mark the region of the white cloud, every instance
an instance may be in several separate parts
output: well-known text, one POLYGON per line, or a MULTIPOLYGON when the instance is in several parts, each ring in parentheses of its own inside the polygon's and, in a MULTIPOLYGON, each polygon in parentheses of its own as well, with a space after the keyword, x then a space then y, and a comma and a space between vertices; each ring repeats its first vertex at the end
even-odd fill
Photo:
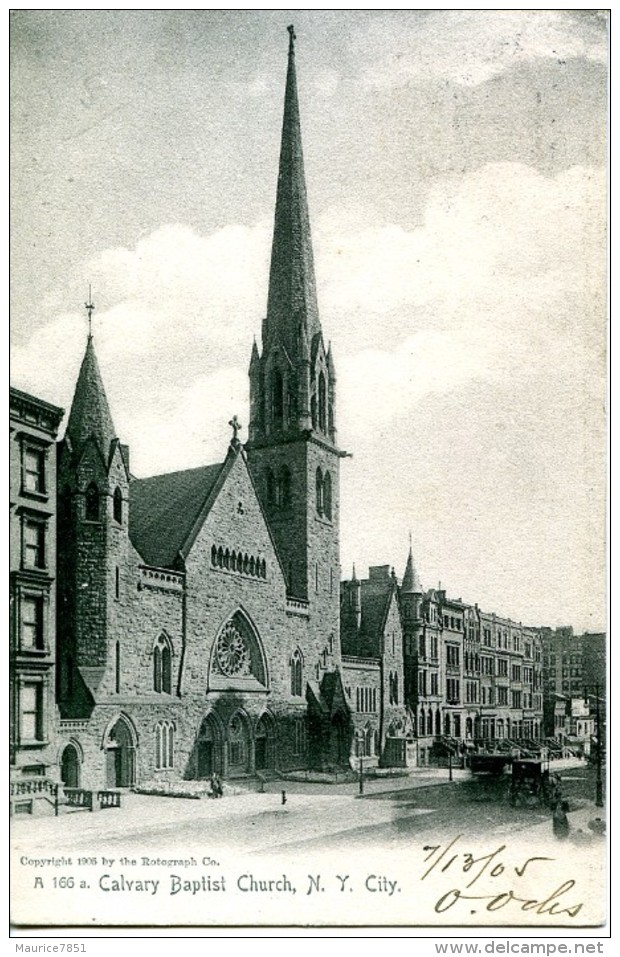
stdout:
POLYGON ((354 48, 361 62, 372 64, 365 69, 365 83, 375 87, 393 87, 403 85, 415 78, 439 77, 464 86, 475 86, 499 74, 537 58, 560 60, 583 58, 603 63, 608 59, 607 39, 601 27, 602 20, 596 11, 589 11, 578 19, 569 12, 549 10, 489 11, 434 11, 421 18, 409 19, 378 18, 367 22, 366 30, 360 30, 354 40, 354 48), (377 62, 377 50, 391 50, 389 59, 377 62))
MULTIPOLYGON (((602 606, 601 531, 604 502, 603 334, 605 315, 604 177, 598 170, 576 167, 552 179, 519 164, 494 164, 437 184, 430 195, 423 223, 417 230, 359 225, 353 215, 327 214, 316 226, 317 271, 324 331, 334 341, 338 378, 338 426, 342 444, 356 455, 343 466, 343 562, 402 562, 408 528, 413 527, 423 568, 470 596, 529 620, 548 620, 559 600, 552 587, 540 591, 540 577, 559 584, 567 619, 597 625, 593 617, 602 606)), ((96 347, 118 431, 131 446, 134 472, 143 475, 223 460, 229 436, 228 421, 235 412, 247 427, 247 365, 253 334, 258 338, 266 301, 270 228, 229 226, 204 237, 181 225, 169 225, 144 238, 134 249, 111 249, 92 264, 93 287, 108 298, 96 310, 96 347)), ((15 384, 66 406, 70 400, 84 344, 84 317, 59 315, 12 356, 15 384)))

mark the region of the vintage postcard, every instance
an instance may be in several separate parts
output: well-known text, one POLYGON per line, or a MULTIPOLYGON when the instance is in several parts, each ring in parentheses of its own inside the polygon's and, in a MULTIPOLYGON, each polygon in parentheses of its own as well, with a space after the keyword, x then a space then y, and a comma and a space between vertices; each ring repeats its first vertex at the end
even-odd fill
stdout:
POLYGON ((11 20, 12 330, 10 414, 10 769, 12 920, 15 927, 350 927, 511 928, 547 933, 599 928, 607 922, 606 436, 608 12, 596 10, 115 10, 12 10, 11 20))

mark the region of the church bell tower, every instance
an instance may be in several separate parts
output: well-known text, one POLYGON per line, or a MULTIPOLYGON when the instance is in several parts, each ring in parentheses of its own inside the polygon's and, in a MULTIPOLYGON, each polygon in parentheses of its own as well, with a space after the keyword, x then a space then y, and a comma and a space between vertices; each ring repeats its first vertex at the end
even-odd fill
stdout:
POLYGON ((249 464, 282 562, 290 597, 309 602, 311 608, 331 621, 338 622, 339 596, 339 462, 344 453, 338 450, 336 427, 336 376, 331 346, 326 347, 319 317, 304 170, 296 74, 294 30, 289 26, 288 64, 267 309, 262 326, 262 353, 254 342, 250 364, 250 423, 247 450, 249 464))

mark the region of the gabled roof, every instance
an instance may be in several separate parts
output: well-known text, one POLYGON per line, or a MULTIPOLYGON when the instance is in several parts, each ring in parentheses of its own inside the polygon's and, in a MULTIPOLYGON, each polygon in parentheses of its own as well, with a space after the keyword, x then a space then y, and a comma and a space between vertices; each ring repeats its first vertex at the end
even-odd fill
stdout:
POLYGON ((361 592, 361 622, 359 632, 355 628, 355 619, 345 597, 341 602, 340 613, 341 637, 344 653, 356 655, 372 654, 376 647, 378 640, 384 632, 392 598, 397 590, 396 582, 391 575, 383 579, 365 579, 360 582, 361 592))
POLYGON ((223 469, 222 463, 155 476, 145 479, 132 478, 130 485, 129 534, 134 546, 147 564, 159 567, 172 567, 180 551, 190 536, 198 518, 223 469))

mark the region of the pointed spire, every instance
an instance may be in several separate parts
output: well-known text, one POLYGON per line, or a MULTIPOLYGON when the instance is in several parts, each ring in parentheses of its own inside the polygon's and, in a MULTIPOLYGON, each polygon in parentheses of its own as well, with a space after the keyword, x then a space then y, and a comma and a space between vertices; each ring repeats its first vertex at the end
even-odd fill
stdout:
POLYGON ((333 356, 331 341, 329 343, 327 357, 328 370, 329 372, 331 381, 334 383, 336 382, 336 372, 333 356))
POLYGON ((267 314, 263 328, 263 346, 278 336, 291 356, 295 354, 297 332, 300 320, 305 320, 309 341, 320 331, 303 159, 295 63, 294 28, 289 27, 289 52, 274 228, 269 286, 267 314))
POLYGON ((256 367, 260 360, 259 353, 256 341, 256 338, 254 338, 252 347, 250 364, 249 368, 251 373, 256 367))
POLYGON ((356 567, 354 562, 353 564, 352 569, 352 581, 355 582, 357 581, 356 571, 356 567))
POLYGON ((406 567, 401 588, 402 593, 417 594, 422 594, 423 591, 419 576, 414 564, 411 543, 410 545, 406 567))
POLYGON ((116 435, 94 348, 92 335, 89 334, 85 353, 79 373, 66 431, 74 450, 78 450, 90 437, 94 437, 105 460, 107 460, 111 443, 116 435))

